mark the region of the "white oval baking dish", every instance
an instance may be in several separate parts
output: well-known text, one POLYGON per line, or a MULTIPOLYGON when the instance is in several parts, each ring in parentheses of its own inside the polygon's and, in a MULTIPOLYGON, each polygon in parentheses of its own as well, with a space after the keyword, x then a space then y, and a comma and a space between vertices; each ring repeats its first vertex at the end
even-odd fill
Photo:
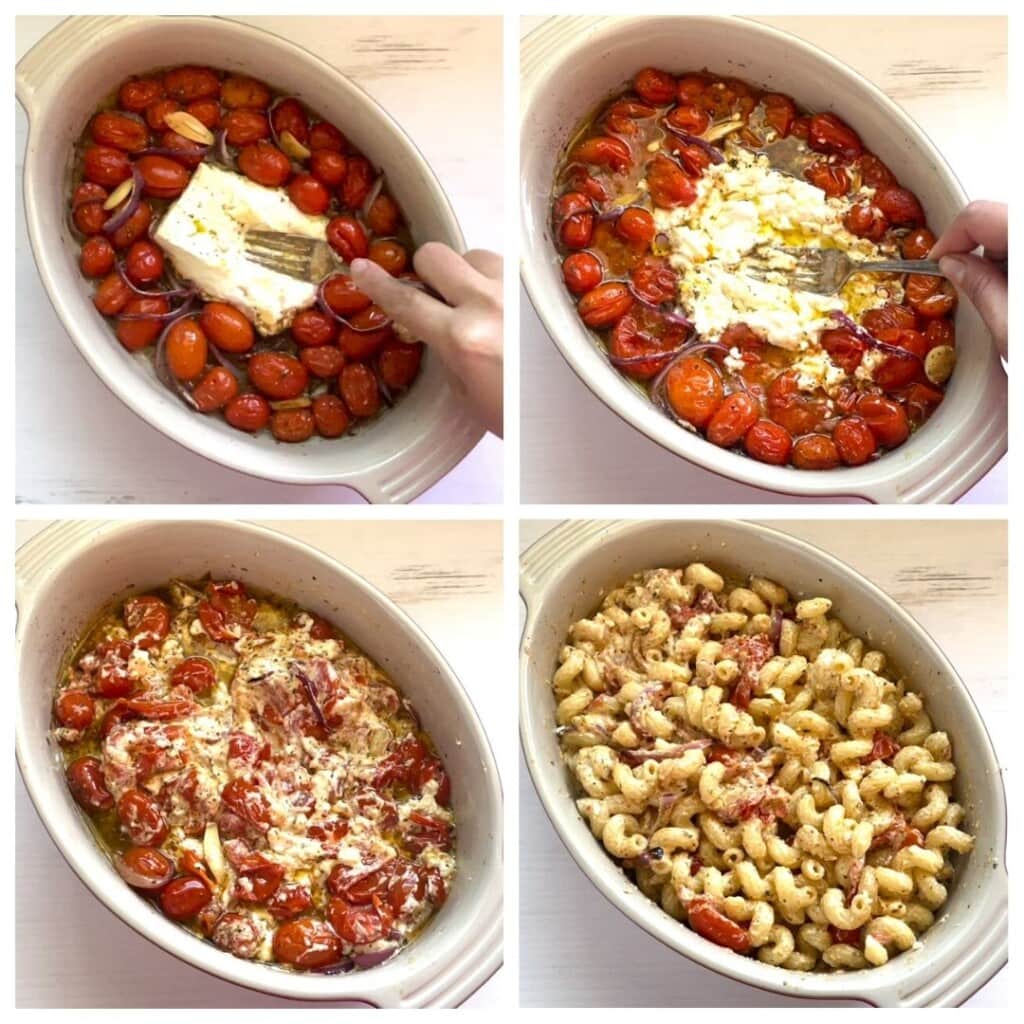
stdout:
POLYGON ((520 729, 524 755, 537 792, 559 836, 583 872, 615 907, 662 943, 715 972, 753 986, 794 997, 860 1000, 878 1006, 957 1006, 975 992, 1008 961, 1008 880, 1005 862, 1006 806, 999 765, 984 725, 964 683, 932 638, 887 595, 843 563, 809 544, 754 523, 683 521, 643 522, 572 521, 558 526, 531 546, 521 558, 520 589, 527 607, 520 662, 520 729), (688 562, 696 558, 738 575, 753 573, 777 579, 794 594, 831 596, 844 622, 857 635, 867 635, 907 673, 927 700, 933 719, 951 733, 958 766, 958 794, 967 811, 967 824, 977 837, 975 850, 962 861, 941 917, 914 948, 879 968, 835 974, 801 974, 738 956, 701 938, 643 895, 608 856, 576 809, 573 782, 561 761, 550 681, 570 623, 593 612, 606 592, 638 570, 688 562))
POLYGON ((821 50, 788 34, 739 17, 549 18, 525 39, 522 46, 520 200, 523 280, 537 313, 572 370, 614 413, 662 447, 722 476, 774 491, 805 496, 852 496, 876 502, 950 502, 962 495, 994 465, 1007 449, 1007 385, 1002 365, 981 320, 967 301, 961 302, 956 319, 959 362, 942 405, 925 426, 899 448, 868 465, 817 473, 770 466, 715 446, 671 422, 611 365, 578 317, 574 301, 564 285, 550 230, 550 203, 556 166, 575 126, 644 66, 660 66, 672 71, 704 67, 786 93, 809 109, 832 109, 856 128, 867 144, 921 200, 933 227, 941 231, 968 200, 949 165, 911 118, 863 76, 821 50))
POLYGON ((92 286, 78 272, 78 247, 66 224, 72 147, 98 103, 131 74, 192 62, 250 74, 303 99, 316 112, 339 125, 372 162, 386 171, 389 186, 405 211, 417 244, 436 239, 462 251, 464 240, 449 201, 424 157, 395 121, 360 88, 321 59, 276 35, 218 17, 79 17, 67 19, 34 47, 17 65, 17 96, 31 122, 23 185, 27 224, 35 259, 49 298, 72 340, 98 376, 121 401, 162 433, 202 456, 254 476, 289 483, 349 485, 372 502, 410 502, 453 468, 483 435, 440 361, 427 354, 419 380, 397 406, 344 440, 313 439, 300 445, 281 444, 265 432, 255 438, 231 427, 221 418, 193 413, 158 381, 149 360, 125 352, 91 302, 92 286))
POLYGON ((239 522, 165 522, 115 523, 64 522, 44 530, 19 550, 16 565, 18 618, 17 651, 19 690, 16 724, 17 754, 22 776, 45 827, 71 868, 103 903, 137 933, 198 969, 255 990, 304 1000, 362 1000, 376 1006, 457 1006, 498 970, 502 956, 502 799, 498 772, 488 741, 470 700, 444 658, 409 617, 371 584, 317 550, 270 530, 239 522), (175 577, 198 578, 207 573, 237 578, 288 597, 333 621, 387 671, 413 703, 451 775, 458 834, 458 872, 447 902, 417 941, 382 966, 347 975, 330 976, 296 972, 238 959, 176 925, 126 886, 97 844, 64 782, 59 750, 48 739, 53 691, 63 655, 102 604, 129 589, 143 589, 175 577))

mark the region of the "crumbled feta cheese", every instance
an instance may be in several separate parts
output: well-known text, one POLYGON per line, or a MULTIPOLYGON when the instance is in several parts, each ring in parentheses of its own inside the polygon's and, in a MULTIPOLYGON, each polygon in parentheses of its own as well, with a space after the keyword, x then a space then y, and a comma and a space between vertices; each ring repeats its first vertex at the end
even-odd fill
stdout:
POLYGON ((743 259, 754 256, 783 271, 791 258, 775 251, 779 247, 838 247, 862 259, 882 258, 886 253, 873 243, 850 234, 842 221, 851 204, 849 198, 828 198, 822 189, 772 169, 766 158, 733 147, 726 162, 709 167, 698 182, 696 200, 690 206, 655 210, 656 229, 668 237, 669 261, 679 272, 679 301, 703 338, 715 341, 731 324, 744 323, 775 346, 798 352, 815 346, 820 332, 832 325, 830 313, 839 307, 855 317, 888 301, 899 301, 902 292, 892 279, 878 275, 856 275, 836 297, 789 289, 782 273, 762 282, 743 272, 743 259))

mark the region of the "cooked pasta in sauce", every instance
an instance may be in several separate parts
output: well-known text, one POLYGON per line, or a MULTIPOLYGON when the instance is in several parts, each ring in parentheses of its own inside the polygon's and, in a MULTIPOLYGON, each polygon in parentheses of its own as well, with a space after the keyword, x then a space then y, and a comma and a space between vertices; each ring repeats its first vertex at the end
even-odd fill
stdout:
POLYGON ((330 623, 272 595, 251 593, 238 580, 181 582, 118 602, 105 611, 67 660, 55 695, 53 735, 63 752, 69 788, 126 882, 155 901, 165 914, 238 957, 331 971, 371 967, 391 957, 416 936, 444 901, 456 868, 449 778, 411 707, 379 667, 345 640, 330 623))
POLYGON ((949 736, 935 728, 920 696, 890 668, 886 656, 849 632, 824 596, 795 601, 779 583, 757 576, 730 582, 702 563, 681 568, 660 568, 635 575, 607 595, 597 613, 572 625, 553 680, 562 756, 583 793, 576 805, 610 855, 631 873, 644 893, 709 941, 776 966, 803 971, 877 967, 916 944, 943 906, 954 874, 953 854, 967 854, 974 845, 952 787, 956 771, 949 736))

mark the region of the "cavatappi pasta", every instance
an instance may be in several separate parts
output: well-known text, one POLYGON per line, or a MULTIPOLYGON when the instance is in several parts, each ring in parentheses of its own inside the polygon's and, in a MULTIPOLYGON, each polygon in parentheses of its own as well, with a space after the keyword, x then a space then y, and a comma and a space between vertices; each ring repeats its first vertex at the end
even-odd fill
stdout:
POLYGON ((695 562, 683 568, 646 570, 607 595, 597 613, 572 625, 552 680, 562 754, 583 792, 576 804, 609 854, 631 873, 644 893, 710 941, 785 969, 831 971, 879 966, 914 945, 946 900, 955 855, 970 852, 974 838, 961 828, 965 813, 952 794, 956 768, 948 735, 935 729, 922 698, 888 668, 886 656, 848 631, 825 596, 793 601, 784 587, 764 577, 729 583, 710 567, 695 562))

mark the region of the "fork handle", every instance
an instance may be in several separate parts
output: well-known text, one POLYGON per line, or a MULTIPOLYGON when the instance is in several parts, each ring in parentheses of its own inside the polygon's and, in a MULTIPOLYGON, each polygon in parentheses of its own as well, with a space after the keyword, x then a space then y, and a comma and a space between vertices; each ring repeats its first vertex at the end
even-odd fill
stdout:
POLYGON ((937 261, 929 260, 884 260, 858 263, 854 272, 893 272, 917 274, 931 276, 944 276, 937 261))

